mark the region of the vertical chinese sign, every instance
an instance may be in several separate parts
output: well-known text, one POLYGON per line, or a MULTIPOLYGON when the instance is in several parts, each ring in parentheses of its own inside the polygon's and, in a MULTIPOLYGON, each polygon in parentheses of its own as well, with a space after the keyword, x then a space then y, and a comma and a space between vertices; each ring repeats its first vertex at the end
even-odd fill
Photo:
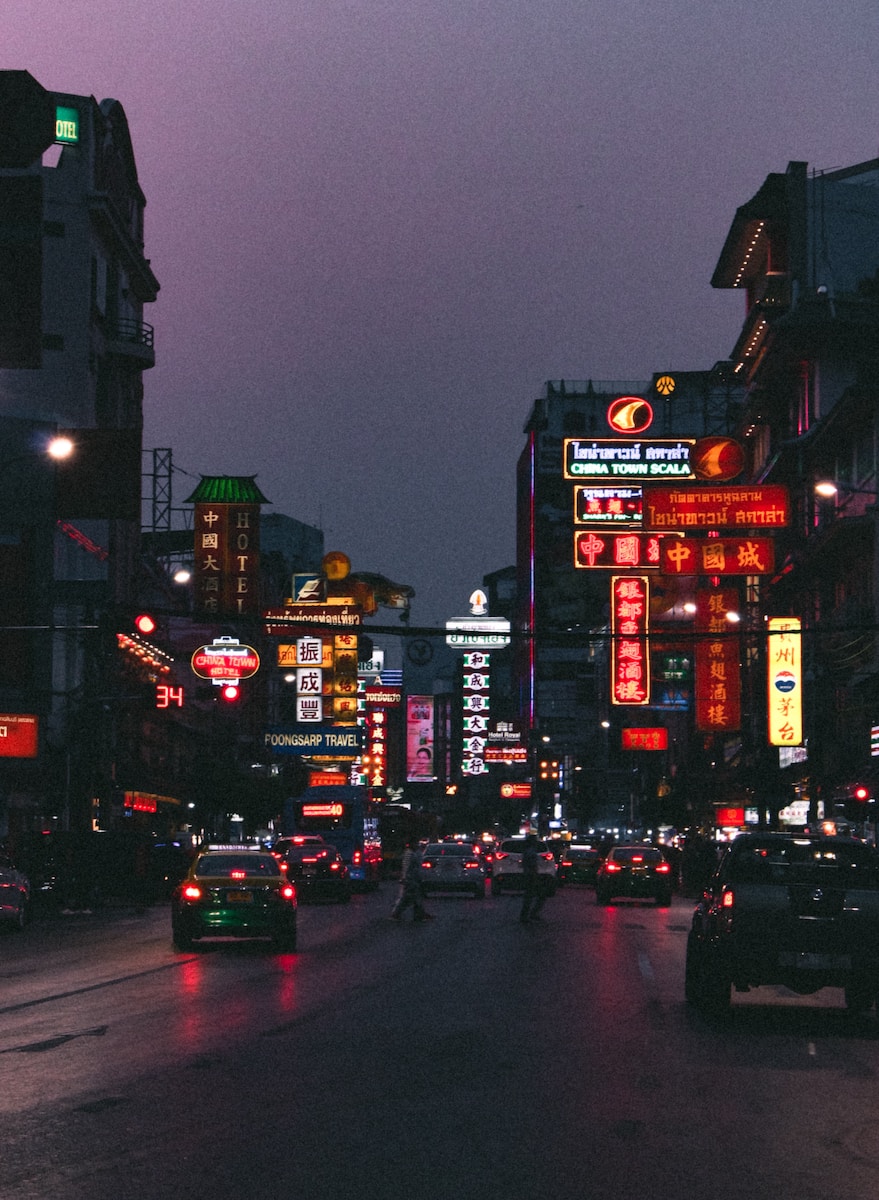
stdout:
POLYGON ((462 773, 466 775, 480 775, 488 770, 486 763, 486 750, 490 709, 490 699, 489 654, 478 650, 463 654, 463 724, 462 773))
POLYGON ((803 737, 802 720, 802 684, 801 623, 799 618, 784 617, 768 619, 767 654, 768 719, 768 740, 771 745, 784 746, 797 746, 802 744, 803 737))
POLYGON ((715 590, 699 589, 696 593, 695 716, 696 729, 708 732, 722 732, 739 730, 741 725, 740 637, 733 632, 726 613, 739 609, 737 589, 720 588, 715 590))
POLYGON ((254 477, 204 477, 187 502, 195 504, 194 528, 195 610, 202 615, 222 617, 255 615, 259 613, 259 539, 260 505, 268 502, 254 482, 254 477))
POLYGON ((617 705, 647 705, 650 700, 650 676, 648 634, 649 596, 648 576, 611 576, 611 702, 617 705))

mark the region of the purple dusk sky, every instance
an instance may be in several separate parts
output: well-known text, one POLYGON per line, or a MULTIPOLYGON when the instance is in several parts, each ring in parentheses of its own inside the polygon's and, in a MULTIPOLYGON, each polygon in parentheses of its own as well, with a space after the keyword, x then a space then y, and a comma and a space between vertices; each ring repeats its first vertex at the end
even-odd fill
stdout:
MULTIPOLYGON (((157 366, 145 376, 145 447, 172 447, 176 467, 191 474, 255 474, 272 508, 325 529, 327 548, 346 552, 355 569, 380 572, 416 588, 412 624, 438 624, 464 611, 483 574, 514 562, 514 479, 525 417, 546 379, 647 380, 655 370, 700 370, 729 355, 744 315, 741 295, 711 290, 709 281, 734 213, 771 173, 801 159, 819 171, 857 163, 879 155, 876 75, 879 17, 877 0, 651 0, 73 0, 4 0, 1 68, 29 70, 47 89, 119 99, 126 110, 146 206, 146 251, 163 289, 145 316, 156 328, 157 366)), ((174 502, 183 502, 195 480, 177 475, 174 502)))

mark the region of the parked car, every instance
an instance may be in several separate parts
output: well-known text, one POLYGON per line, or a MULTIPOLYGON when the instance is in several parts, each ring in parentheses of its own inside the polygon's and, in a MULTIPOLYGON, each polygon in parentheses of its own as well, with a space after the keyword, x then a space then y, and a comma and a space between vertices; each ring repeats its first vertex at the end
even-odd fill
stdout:
POLYGON ((215 850, 209 849, 196 858, 185 878, 173 893, 171 907, 172 933, 175 945, 180 949, 191 949, 195 941, 207 937, 260 938, 270 937, 279 949, 294 951, 297 943, 297 897, 295 884, 288 880, 277 859, 272 854, 245 848, 224 848, 215 850))
MULTIPOLYGON (((499 895, 504 890, 522 890, 524 886, 522 867, 522 851, 525 839, 522 835, 502 840, 496 852, 492 866, 491 887, 492 895, 499 895)), ((538 874, 543 877, 547 896, 555 893, 558 881, 558 867, 549 843, 542 841, 538 843, 538 874)))
POLYGON ((323 899, 346 903, 351 900, 352 890, 349 869, 337 848, 322 839, 304 836, 285 840, 279 858, 277 845, 273 851, 288 879, 294 882, 301 902, 323 899))
POLYGON ((656 845, 613 845, 597 870, 595 883, 597 903, 608 906, 615 898, 652 898, 658 906, 666 907, 671 904, 673 887, 671 866, 656 845))
POLYGON ((16 929, 22 929, 27 923, 30 899, 30 883, 27 875, 18 869, 8 853, 0 851, 0 921, 16 929))
POLYGON ((572 844, 566 850, 559 864, 559 883, 594 885, 598 867, 601 861, 601 857, 597 848, 587 845, 572 844))
POLYGON ((428 843, 422 851, 421 874, 422 891, 426 894, 440 892, 469 892, 475 899, 484 899, 485 893, 486 871, 482 857, 474 843, 455 840, 438 843, 428 843))

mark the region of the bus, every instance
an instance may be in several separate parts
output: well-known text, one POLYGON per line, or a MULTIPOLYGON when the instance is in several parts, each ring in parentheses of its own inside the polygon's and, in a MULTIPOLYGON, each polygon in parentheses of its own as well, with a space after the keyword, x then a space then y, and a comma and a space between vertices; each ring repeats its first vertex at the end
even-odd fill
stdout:
POLYGON ((336 847, 348 866, 350 879, 355 890, 371 890, 378 886, 381 874, 382 856, 377 817, 370 815, 367 789, 354 785, 330 785, 308 788, 300 795, 285 800, 282 824, 283 835, 288 837, 300 834, 317 835, 336 847))

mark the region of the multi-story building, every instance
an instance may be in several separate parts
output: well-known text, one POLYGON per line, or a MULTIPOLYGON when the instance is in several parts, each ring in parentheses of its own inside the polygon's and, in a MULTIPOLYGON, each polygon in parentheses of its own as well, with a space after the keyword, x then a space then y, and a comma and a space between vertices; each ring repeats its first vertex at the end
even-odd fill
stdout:
MULTIPOLYGON (((750 480, 788 485, 793 519, 778 540, 777 571, 753 596, 756 615, 795 615, 803 620, 805 746, 791 748, 780 764, 817 816, 817 802, 845 795, 851 784, 870 775, 870 732, 879 722, 876 566, 879 408, 879 158, 839 170, 810 170, 805 162, 790 162, 785 172, 770 174, 754 196, 736 211, 711 281, 715 288, 740 288, 746 296, 744 321, 731 356, 734 373, 746 390, 739 435, 747 449, 750 480), (828 499, 817 494, 814 485, 832 480, 838 491, 828 499)), ((765 730, 752 729, 752 764, 757 778, 766 778, 765 730)))
POLYGON ((5 582, 0 601, 0 714, 33 719, 34 739, 26 754, 0 757, 0 833, 45 822, 89 821, 91 801, 107 786, 108 747, 103 746, 104 672, 114 633, 107 614, 133 604, 139 580, 140 497, 143 372, 154 365, 153 329, 144 319, 145 307, 156 299, 159 288, 144 247, 144 194, 140 186, 126 115, 119 101, 44 90, 25 72, 0 72, 4 111, 24 127, 48 121, 53 144, 21 137, 0 166, 0 569, 5 582), (48 436, 67 431, 75 447, 66 465, 51 465, 44 455, 48 436))
MULTIPOLYGON (((619 744, 618 720, 611 708, 609 692, 609 572, 578 570, 574 560, 574 504, 572 483, 563 473, 563 446, 566 438, 600 439, 621 437, 609 421, 610 408, 625 397, 651 411, 650 436, 658 438, 696 438, 728 434, 736 421, 742 390, 725 361, 708 371, 660 372, 647 381, 549 381, 525 422, 526 443, 517 467, 517 617, 513 629, 518 714, 530 732, 532 755, 546 751, 570 769, 564 786, 571 792, 575 784, 570 772, 579 768, 577 785, 589 805, 608 797, 618 806, 632 805, 631 789, 643 783, 632 779, 631 763, 612 753, 619 744)), ((655 586, 650 611, 659 621, 676 607, 670 580, 655 586)), ((683 718, 677 692, 659 687, 655 703, 668 723, 683 718)))

